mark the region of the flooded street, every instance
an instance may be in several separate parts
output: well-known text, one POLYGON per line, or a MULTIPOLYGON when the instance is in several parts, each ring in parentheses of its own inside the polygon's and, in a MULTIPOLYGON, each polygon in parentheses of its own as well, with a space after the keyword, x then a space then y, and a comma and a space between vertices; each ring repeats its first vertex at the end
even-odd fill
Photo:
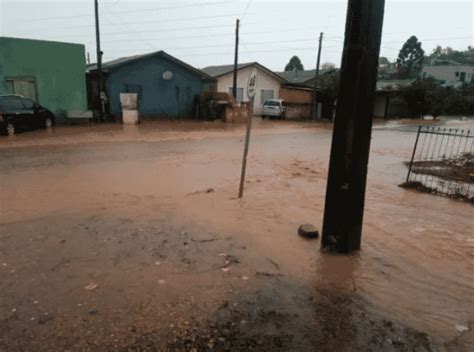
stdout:
MULTIPOLYGON (((237 199, 245 126, 216 123, 178 123, 148 122, 138 126, 106 125, 57 127, 49 131, 38 131, 0 138, 0 351, 55 350, 156 350, 160 351, 225 350, 301 351, 305 350, 474 351, 474 209, 472 204, 397 187, 404 181, 417 129, 408 122, 377 123, 373 129, 361 253, 350 256, 327 255, 319 251, 319 241, 303 240, 296 232, 302 223, 322 224, 332 125, 327 123, 294 123, 256 120, 251 138, 244 199, 237 199)), ((472 120, 444 122, 448 125, 474 129, 472 120)))

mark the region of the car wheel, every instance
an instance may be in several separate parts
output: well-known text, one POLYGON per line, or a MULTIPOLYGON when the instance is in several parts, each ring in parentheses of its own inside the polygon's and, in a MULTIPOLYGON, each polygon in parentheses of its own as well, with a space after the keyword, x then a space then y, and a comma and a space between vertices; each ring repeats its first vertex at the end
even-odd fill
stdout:
POLYGON ((10 136, 14 135, 15 133, 15 128, 13 124, 9 123, 8 123, 6 127, 7 134, 10 136))
POLYGON ((50 118, 46 118, 45 123, 45 128, 48 129, 52 127, 53 123, 53 122, 50 118))
POLYGON ((266 119, 264 118, 267 116, 263 115, 261 117, 262 119, 266 119))

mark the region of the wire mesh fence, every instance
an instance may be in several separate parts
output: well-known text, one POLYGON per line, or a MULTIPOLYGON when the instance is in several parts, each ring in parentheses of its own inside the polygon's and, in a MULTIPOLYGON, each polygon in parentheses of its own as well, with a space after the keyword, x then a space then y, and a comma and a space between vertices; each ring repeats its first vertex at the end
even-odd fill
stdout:
POLYGON ((470 201, 474 201, 474 162, 473 147, 474 135, 472 135, 470 130, 447 128, 424 126, 419 126, 411 159, 408 165, 408 172, 404 186, 417 189, 421 191, 452 197, 470 201))

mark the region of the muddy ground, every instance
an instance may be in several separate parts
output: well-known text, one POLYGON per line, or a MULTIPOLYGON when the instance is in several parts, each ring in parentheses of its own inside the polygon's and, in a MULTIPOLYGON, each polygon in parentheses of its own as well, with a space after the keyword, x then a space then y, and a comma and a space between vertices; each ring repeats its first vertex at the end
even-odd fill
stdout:
POLYGON ((381 351, 472 351, 474 347, 474 249, 472 205, 396 187, 404 179, 416 128, 398 124, 377 124, 373 135, 362 252, 351 256, 328 255, 319 251, 319 240, 306 240, 297 235, 297 227, 305 222, 321 225, 331 131, 329 124, 314 124, 256 121, 251 143, 244 200, 236 199, 243 144, 243 126, 214 123, 151 123, 127 127, 115 125, 58 127, 51 131, 38 131, 0 140, 0 351, 147 351, 381 351))

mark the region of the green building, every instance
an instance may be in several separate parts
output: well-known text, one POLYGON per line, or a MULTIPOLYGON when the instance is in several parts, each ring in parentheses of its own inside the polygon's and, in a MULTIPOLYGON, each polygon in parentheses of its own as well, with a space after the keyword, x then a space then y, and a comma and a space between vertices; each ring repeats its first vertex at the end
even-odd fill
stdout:
POLYGON ((73 116, 87 110, 87 98, 85 76, 85 45, 57 42, 14 38, 0 37, 0 94, 19 94, 36 101, 43 106, 55 113, 58 122, 66 122, 68 116, 73 116))

